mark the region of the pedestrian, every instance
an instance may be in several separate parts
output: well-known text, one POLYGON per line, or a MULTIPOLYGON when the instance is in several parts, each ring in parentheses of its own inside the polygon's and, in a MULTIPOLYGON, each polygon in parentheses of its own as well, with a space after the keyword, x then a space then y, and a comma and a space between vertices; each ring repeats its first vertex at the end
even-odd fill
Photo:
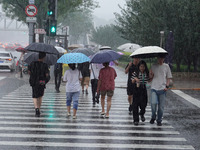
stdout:
POLYGON ((150 123, 153 124, 154 124, 155 120, 157 121, 157 125, 160 126, 162 126, 162 120, 164 109, 166 94, 166 93, 168 90, 170 82, 170 80, 172 77, 171 71, 168 64, 164 63, 165 55, 159 55, 157 58, 157 64, 152 65, 150 72, 150 78, 152 78, 151 89, 151 109, 152 113, 150 123), (158 110, 157 108, 158 106, 158 110))
MULTIPOLYGON (((54 65, 54 69, 55 83, 55 89, 59 94, 60 90, 59 89, 60 87, 62 75, 62 69, 63 71, 62 63, 57 63, 54 65)), ((59 56, 60 58, 60 55, 59 56)))
POLYGON ((68 64, 70 69, 68 71, 67 69, 64 75, 63 80, 65 83, 66 81, 66 99, 67 111, 67 115, 68 117, 71 116, 70 110, 71 108, 71 103, 73 100, 73 119, 74 119, 78 118, 76 117, 76 113, 78 108, 78 104, 80 92, 80 86, 81 86, 79 81, 82 79, 82 76, 79 70, 77 69, 75 64, 68 64))
POLYGON ((86 94, 88 94, 88 90, 90 78, 90 75, 89 62, 84 62, 86 63, 79 64, 78 67, 81 72, 83 78, 82 79, 81 84, 82 88, 82 92, 84 95, 84 86, 86 88, 85 91, 86 94))
POLYGON ((133 99, 132 105, 133 111, 133 119, 134 125, 138 125, 139 123, 139 114, 141 117, 141 121, 144 122, 145 120, 145 119, 144 115, 146 111, 147 101, 148 101, 146 85, 149 80, 149 71, 148 69, 145 61, 141 60, 138 65, 138 71, 133 72, 132 78, 132 82, 134 85, 133 96, 134 94, 133 99), (139 110, 140 107, 140 112, 139 110))
POLYGON ((40 117, 40 110, 42 102, 42 98, 44 94, 44 90, 46 87, 47 82, 51 79, 50 78, 48 66, 47 64, 43 62, 46 55, 47 54, 43 52, 39 52, 39 57, 38 61, 34 61, 30 64, 28 68, 28 72, 30 76, 29 81, 31 87, 32 85, 32 96, 34 104, 35 110, 35 115, 36 117, 40 117))
POLYGON ((114 81, 117 76, 115 69, 109 66, 109 62, 105 62, 107 63, 103 63, 104 68, 101 69, 99 73, 99 79, 98 83, 97 92, 101 91, 100 92, 101 96, 101 104, 102 108, 101 115, 105 116, 105 118, 109 118, 109 113, 111 106, 111 100, 114 93, 115 85, 115 81, 114 81), (106 114, 104 109, 105 101, 105 97, 107 94, 107 109, 106 114))
POLYGON ((96 102, 99 104, 99 92, 97 92, 98 78, 100 69, 102 68, 102 65, 98 64, 91 63, 90 65, 91 75, 90 73, 91 84, 92 98, 92 99, 94 106, 96 102))
POLYGON ((133 60, 129 62, 125 68, 125 74, 129 73, 128 74, 127 87, 128 102, 129 104, 128 111, 129 109, 129 114, 131 114, 132 110, 132 102, 133 96, 134 84, 133 84, 131 79, 132 75, 133 72, 138 70, 138 67, 137 66, 140 60, 139 58, 134 58, 133 60))

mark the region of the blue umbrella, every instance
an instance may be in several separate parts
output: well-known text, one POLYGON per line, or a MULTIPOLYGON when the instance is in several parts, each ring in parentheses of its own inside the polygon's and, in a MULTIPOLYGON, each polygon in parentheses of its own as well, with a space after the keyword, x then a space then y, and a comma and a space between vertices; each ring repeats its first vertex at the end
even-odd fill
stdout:
POLYGON ((90 61, 90 58, 85 55, 81 53, 69 53, 65 54, 58 59, 57 62, 58 63, 70 64, 75 63, 81 63, 90 61))
POLYGON ((113 61, 118 59, 122 56, 113 50, 102 50, 93 55, 90 62, 93 63, 103 63, 113 61))

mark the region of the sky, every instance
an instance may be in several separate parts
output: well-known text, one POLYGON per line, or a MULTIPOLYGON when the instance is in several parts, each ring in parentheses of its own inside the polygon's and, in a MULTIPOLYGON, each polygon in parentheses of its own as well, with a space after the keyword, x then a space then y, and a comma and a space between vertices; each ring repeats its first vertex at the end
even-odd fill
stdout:
POLYGON ((120 13, 120 9, 121 10, 118 6, 118 3, 123 8, 126 2, 125 1, 127 0, 94 0, 100 3, 99 4, 100 8, 96 8, 94 11, 94 15, 100 18, 102 18, 108 20, 115 18, 114 13, 115 12, 120 13))

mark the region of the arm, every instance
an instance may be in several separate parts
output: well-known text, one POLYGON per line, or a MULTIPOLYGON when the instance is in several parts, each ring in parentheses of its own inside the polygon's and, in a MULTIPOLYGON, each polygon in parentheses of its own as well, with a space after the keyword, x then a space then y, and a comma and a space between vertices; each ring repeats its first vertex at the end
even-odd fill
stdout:
POLYGON ((132 62, 129 62, 129 63, 125 70, 125 74, 127 74, 128 73, 130 68, 132 64, 132 62))
POLYGON ((149 81, 147 82, 151 82, 153 80, 154 74, 152 70, 150 70, 149 75, 149 81))
POLYGON ((98 95, 100 91, 101 81, 101 80, 98 80, 97 91, 98 95))

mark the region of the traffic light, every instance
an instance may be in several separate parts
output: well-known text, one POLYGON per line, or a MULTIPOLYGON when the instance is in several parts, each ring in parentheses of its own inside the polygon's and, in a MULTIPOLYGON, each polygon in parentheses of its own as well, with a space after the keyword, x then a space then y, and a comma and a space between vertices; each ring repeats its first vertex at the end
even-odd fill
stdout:
POLYGON ((44 28, 46 32, 46 35, 49 36, 49 19, 47 19, 45 23, 44 28))
POLYGON ((56 0, 48 0, 48 4, 49 2, 48 7, 48 13, 47 11, 48 16, 52 17, 52 19, 55 19, 55 11, 56 5, 55 7, 56 3, 55 4, 56 0))
POLYGON ((50 20, 49 32, 49 36, 56 36, 57 24, 57 20, 50 20))

